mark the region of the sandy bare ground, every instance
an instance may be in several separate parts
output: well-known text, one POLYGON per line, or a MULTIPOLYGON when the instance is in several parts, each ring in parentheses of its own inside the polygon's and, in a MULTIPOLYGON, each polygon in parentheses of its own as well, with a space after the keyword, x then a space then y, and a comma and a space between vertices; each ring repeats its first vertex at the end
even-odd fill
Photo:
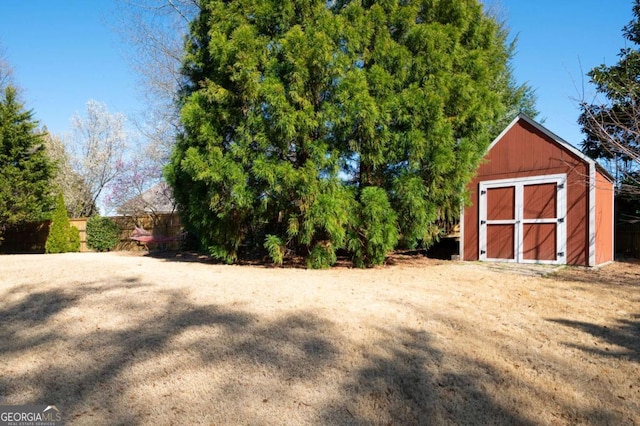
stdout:
POLYGON ((298 424, 447 424, 640 425, 640 264, 619 263, 597 270, 567 268, 543 278, 550 268, 523 268, 396 257, 393 266, 368 270, 341 268, 326 271, 221 265, 121 253, 0 256, 0 404, 46 403, 59 406, 68 424, 240 424, 263 425, 298 424))

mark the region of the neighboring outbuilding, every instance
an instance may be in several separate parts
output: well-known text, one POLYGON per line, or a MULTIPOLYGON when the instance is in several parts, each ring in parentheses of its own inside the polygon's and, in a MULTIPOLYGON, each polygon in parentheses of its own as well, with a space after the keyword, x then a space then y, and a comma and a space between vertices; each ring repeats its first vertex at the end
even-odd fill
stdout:
POLYGON ((177 208, 174 201, 172 189, 166 182, 160 182, 142 193, 127 201, 117 209, 118 215, 129 216, 134 216, 148 214, 156 215, 169 214, 173 214, 177 208))
POLYGON ((522 114, 515 118, 491 144, 473 180, 468 186, 471 204, 464 209, 461 221, 460 254, 462 260, 505 261, 524 263, 541 263, 595 266, 612 261, 614 256, 614 189, 612 177, 593 160, 534 120, 522 114))

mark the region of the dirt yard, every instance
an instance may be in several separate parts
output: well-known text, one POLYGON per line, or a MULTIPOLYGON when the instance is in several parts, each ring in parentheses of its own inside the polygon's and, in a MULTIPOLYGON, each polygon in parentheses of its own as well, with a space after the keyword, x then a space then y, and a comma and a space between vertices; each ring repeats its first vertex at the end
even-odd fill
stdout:
POLYGON ((158 258, 124 253, 0 256, 0 404, 56 403, 68 424, 111 425, 115 424, 386 425, 494 424, 499 425, 640 425, 640 264, 618 263, 597 270, 541 267, 515 268, 507 265, 445 262, 398 255, 384 268, 361 270, 341 268, 326 271, 212 264, 192 258, 158 258))

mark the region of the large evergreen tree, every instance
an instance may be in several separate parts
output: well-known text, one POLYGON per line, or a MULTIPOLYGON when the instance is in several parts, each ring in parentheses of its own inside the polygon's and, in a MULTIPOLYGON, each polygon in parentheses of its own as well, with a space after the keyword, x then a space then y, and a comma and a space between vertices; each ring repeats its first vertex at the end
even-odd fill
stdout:
POLYGON ((43 142, 43 135, 36 130, 38 124, 33 118, 32 112, 24 109, 23 105, 18 101, 16 88, 7 85, 0 101, 0 240, 4 229, 9 226, 32 220, 39 220, 52 209, 53 203, 50 181, 54 171, 53 165, 46 154, 43 142))
POLYGON ((336 250, 346 248, 358 265, 379 264, 399 240, 405 245, 430 244, 439 232, 436 222, 455 218, 462 200, 464 187, 508 112, 532 100, 528 87, 515 85, 508 64, 512 49, 500 24, 485 14, 478 0, 384 1, 207 0, 192 25, 183 66, 188 85, 180 97, 183 132, 179 135, 167 173, 186 226, 213 256, 233 262, 242 248, 252 250, 264 246, 276 261, 289 251, 306 256, 311 267, 323 267, 334 263, 336 250))

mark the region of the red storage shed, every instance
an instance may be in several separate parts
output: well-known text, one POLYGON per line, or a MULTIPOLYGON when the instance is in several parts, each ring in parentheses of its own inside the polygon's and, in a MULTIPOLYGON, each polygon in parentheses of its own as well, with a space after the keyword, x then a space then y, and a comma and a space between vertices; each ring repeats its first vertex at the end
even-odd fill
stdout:
POLYGON ((468 187, 472 204, 464 208, 461 223, 460 253, 462 260, 505 261, 524 263, 544 263, 595 266, 612 261, 614 256, 613 227, 614 186, 611 176, 593 160, 537 122, 521 114, 492 142, 474 178, 468 187))

